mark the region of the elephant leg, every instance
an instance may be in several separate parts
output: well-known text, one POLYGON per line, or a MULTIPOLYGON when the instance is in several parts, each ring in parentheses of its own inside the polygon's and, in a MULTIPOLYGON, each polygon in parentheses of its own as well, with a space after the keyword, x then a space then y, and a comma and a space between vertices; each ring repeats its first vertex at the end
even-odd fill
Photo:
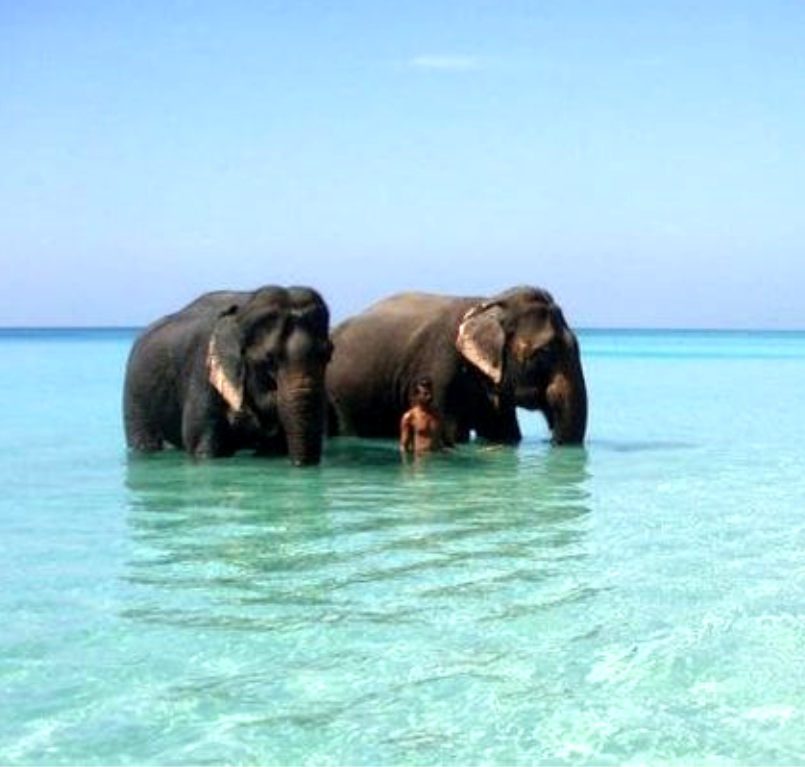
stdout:
POLYGON ((330 437, 347 436, 357 436, 359 432, 357 425, 352 417, 354 410, 338 399, 334 397, 330 397, 327 404, 326 418, 327 434, 330 437))
POLYGON ((164 440, 161 430, 156 426, 151 424, 147 414, 135 403, 128 403, 125 412, 125 428, 127 444, 132 449, 143 452, 157 452, 164 449, 164 440))
POLYGON ((164 442, 160 434, 144 428, 133 427, 128 434, 127 441, 130 448, 142 452, 158 452, 164 449, 164 442))
POLYGON ((326 413, 326 435, 330 438, 340 436, 341 430, 339 423, 339 417, 336 409, 332 402, 333 401, 328 401, 326 413))
POLYGON ((219 414, 211 412, 211 408, 207 404, 196 401, 186 403, 183 413, 182 426, 182 439, 185 450, 193 456, 202 458, 209 457, 221 457, 233 455, 236 448, 225 419, 219 414))
POLYGON ((461 444, 466 444, 470 438, 470 429, 463 424, 461 424, 454 418, 446 417, 444 421, 444 425, 445 445, 450 446, 461 444))
POLYGON ((476 434, 479 439, 495 443, 515 445, 521 441, 522 435, 516 415, 516 408, 512 406, 501 406, 493 411, 485 413, 476 425, 476 434))

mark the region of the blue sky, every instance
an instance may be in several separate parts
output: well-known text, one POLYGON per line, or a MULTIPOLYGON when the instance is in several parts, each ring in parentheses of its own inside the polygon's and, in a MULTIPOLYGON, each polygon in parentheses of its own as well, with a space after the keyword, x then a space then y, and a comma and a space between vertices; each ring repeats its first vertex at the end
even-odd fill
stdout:
POLYGON ((277 283, 313 284, 326 294, 336 320, 393 291, 412 288, 483 295, 522 282, 550 288, 576 326, 805 328, 805 4, 796 0, 655 3, 582 0, 472 0, 219 2, 0 0, 0 325, 128 325, 145 323, 210 289, 277 283))

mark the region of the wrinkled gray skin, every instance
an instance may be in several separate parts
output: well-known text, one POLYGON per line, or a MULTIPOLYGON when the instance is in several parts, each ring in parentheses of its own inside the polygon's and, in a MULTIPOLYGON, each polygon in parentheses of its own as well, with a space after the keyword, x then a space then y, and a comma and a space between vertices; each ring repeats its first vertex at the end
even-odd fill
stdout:
POLYGON ((515 444, 522 438, 516 415, 517 406, 544 413, 555 444, 580 444, 584 441, 587 419, 587 395, 577 339, 566 323, 561 310, 547 291, 530 287, 517 287, 490 298, 448 296, 409 292, 385 299, 339 325, 333 332, 334 354, 327 373, 331 434, 392 438, 398 434, 401 417, 409 405, 409 394, 416 379, 425 375, 433 380, 434 401, 444 414, 447 433, 455 443, 468 440, 471 432, 488 441, 515 444))
POLYGON ((195 456, 227 456, 245 448, 268 454, 287 454, 294 465, 315 464, 320 461, 326 408, 325 369, 331 354, 328 308, 319 294, 310 288, 265 286, 254 292, 221 291, 203 295, 183 309, 150 325, 135 342, 127 366, 124 395, 124 420, 128 447, 141 451, 157 451, 167 444, 184 449, 195 456))

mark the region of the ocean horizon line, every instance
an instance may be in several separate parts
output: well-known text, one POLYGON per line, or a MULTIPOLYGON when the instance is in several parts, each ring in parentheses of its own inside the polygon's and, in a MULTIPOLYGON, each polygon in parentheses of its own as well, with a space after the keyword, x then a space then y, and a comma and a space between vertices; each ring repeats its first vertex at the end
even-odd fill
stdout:
MULTIPOLYGON (((582 334, 597 333, 643 333, 647 334, 666 333, 674 333, 751 334, 805 334, 805 328, 745 327, 726 327, 686 326, 682 327, 668 326, 601 326, 574 326, 574 331, 582 334)), ((0 325, 0 333, 95 332, 119 333, 124 332, 139 332, 149 326, 145 325, 0 325)))

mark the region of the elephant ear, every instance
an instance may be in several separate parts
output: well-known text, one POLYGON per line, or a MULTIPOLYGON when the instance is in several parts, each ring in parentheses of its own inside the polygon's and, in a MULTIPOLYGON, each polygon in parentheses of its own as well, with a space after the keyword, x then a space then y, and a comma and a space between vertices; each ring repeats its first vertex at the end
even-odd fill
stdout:
POLYGON ((207 366, 209 381, 233 411, 240 411, 243 405, 244 375, 244 366, 241 348, 241 332, 233 314, 238 310, 234 306, 222 314, 216 323, 209 342, 207 357, 207 366))
POLYGON ((456 347, 463 356, 496 384, 500 384, 503 376, 505 333, 502 323, 504 315, 503 307, 496 303, 484 303, 469 310, 462 319, 456 339, 456 347))

